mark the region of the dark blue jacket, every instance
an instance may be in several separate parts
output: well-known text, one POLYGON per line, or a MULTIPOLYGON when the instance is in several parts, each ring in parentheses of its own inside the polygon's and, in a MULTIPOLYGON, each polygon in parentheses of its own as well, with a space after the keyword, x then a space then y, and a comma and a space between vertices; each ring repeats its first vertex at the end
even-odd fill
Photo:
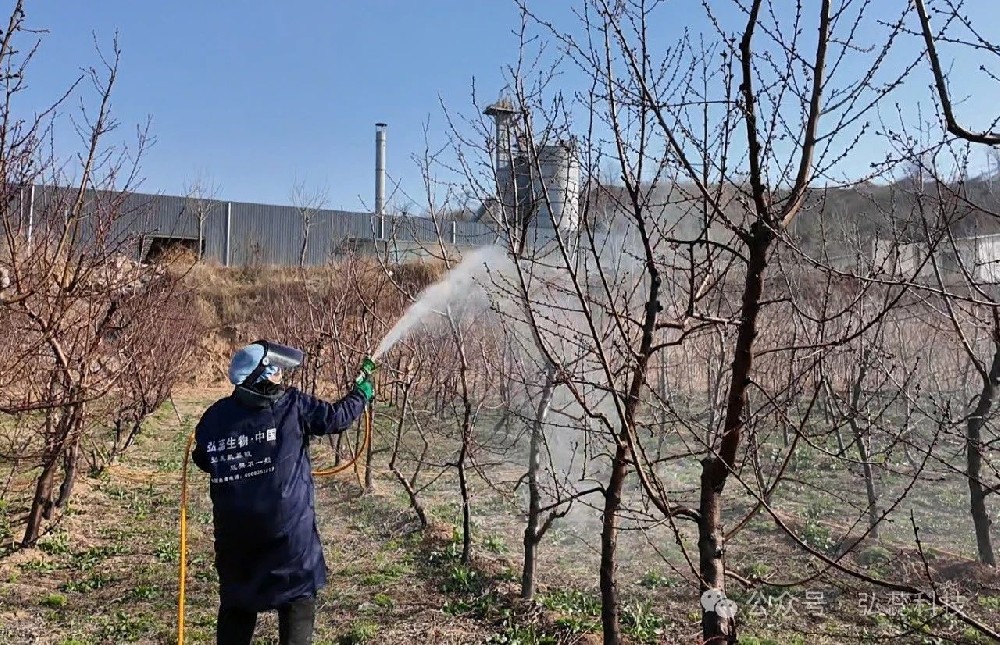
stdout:
POLYGON ((315 520, 313 479, 308 451, 308 436, 338 433, 350 427, 363 411, 367 400, 356 390, 332 405, 292 388, 284 389, 269 383, 254 389, 237 388, 232 395, 211 405, 196 427, 196 445, 192 456, 197 466, 209 474, 214 518, 216 565, 220 580, 220 605, 258 611, 272 609, 303 596, 314 595, 326 583, 326 566, 315 520))

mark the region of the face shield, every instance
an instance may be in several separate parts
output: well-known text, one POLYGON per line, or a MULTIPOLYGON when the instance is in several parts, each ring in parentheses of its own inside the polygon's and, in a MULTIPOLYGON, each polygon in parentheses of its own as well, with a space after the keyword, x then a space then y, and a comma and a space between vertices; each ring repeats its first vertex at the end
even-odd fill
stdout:
POLYGON ((263 355, 254 370, 247 376, 241 385, 248 386, 256 383, 261 376, 273 374, 277 370, 285 371, 294 369, 300 366, 305 356, 301 350, 270 341, 264 340, 258 340, 251 344, 263 347, 263 355))

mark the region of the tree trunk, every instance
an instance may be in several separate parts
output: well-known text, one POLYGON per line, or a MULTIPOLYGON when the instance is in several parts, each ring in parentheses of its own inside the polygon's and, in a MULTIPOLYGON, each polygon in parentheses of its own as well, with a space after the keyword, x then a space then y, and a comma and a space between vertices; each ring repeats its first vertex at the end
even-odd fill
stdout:
POLYGON ((471 522, 471 503, 466 464, 473 436, 473 420, 472 393, 469 381, 469 364, 465 351, 462 335, 449 311, 449 321, 460 361, 456 385, 460 387, 460 391, 462 395, 463 411, 461 430, 462 434, 462 443, 457 463, 462 505, 463 527, 463 546, 461 562, 467 565, 471 560, 472 529, 471 522))
POLYGON ((867 497, 870 534, 873 538, 878 539, 879 535, 878 525, 879 511, 877 507, 878 499, 873 469, 870 457, 869 445, 866 441, 866 434, 870 440, 870 434, 863 431, 858 421, 859 411, 863 389, 863 384, 870 364, 870 352, 867 350, 862 353, 860 366, 856 374, 852 388, 848 420, 861 462, 867 497))
POLYGON ((364 493, 370 493, 374 490, 373 475, 374 447, 374 435, 375 413, 374 405, 370 405, 368 413, 370 416, 370 422, 372 430, 365 459, 364 489, 364 493))
POLYGON ((840 458, 846 455, 847 449, 843 436, 840 425, 839 424, 835 426, 835 437, 837 444, 838 449, 836 457, 840 458))
MULTIPOLYGON (((424 508, 419 499, 413 484, 399 471, 397 464, 403 436, 406 415, 409 409, 409 400, 410 382, 403 382, 401 386, 402 392, 402 401, 399 411, 399 418, 396 430, 396 436, 388 466, 390 471, 397 479, 407 494, 410 504, 417 516, 422 530, 428 526, 428 519, 424 508)), ((414 481, 423 461, 422 456, 418 461, 414 477, 414 481)))
POLYGON ((837 457, 840 458, 845 456, 847 452, 847 446, 844 440, 840 422, 837 418, 836 407, 836 398, 829 380, 825 375, 821 377, 821 394, 822 408, 826 425, 834 427, 834 433, 837 444, 837 457))
POLYGON ((426 512, 422 504, 419 499, 416 491, 409 481, 405 478, 394 464, 390 467, 390 471, 395 476, 407 494, 410 505, 417 516, 421 529, 426 529, 429 523, 426 512))
POLYGON ((720 380, 714 372, 713 366, 714 362, 714 345, 710 352, 709 359, 706 363, 706 374, 707 390, 706 394, 707 410, 707 419, 705 427, 705 435, 706 441, 710 446, 712 435, 716 432, 717 416, 718 392, 720 380))
POLYGON ((878 521, 880 512, 877 507, 878 499, 873 470, 867 445, 864 436, 856 419, 851 417, 850 424, 858 450, 859 460, 861 461, 867 496, 870 535, 876 539, 880 538, 878 521))
POLYGON ((54 507, 61 508, 67 502, 72 493, 78 471, 79 457, 79 440, 75 440, 72 445, 65 450, 64 455, 64 478, 60 486, 59 494, 55 502, 54 507))
POLYGON ((47 456, 43 462, 43 468, 36 481, 35 492, 28 517, 22 545, 26 547, 34 546, 40 534, 44 514, 51 503, 51 499, 53 488, 54 477, 59 455, 59 451, 47 456))
POLYGON ((463 530, 463 540, 461 562, 467 565, 471 560, 471 508, 468 485, 466 467, 466 459, 468 451, 468 438, 466 437, 463 441, 462 447, 460 451, 457 465, 461 495, 463 530))
POLYGON ((670 413, 666 402, 668 398, 669 389, 668 384, 667 363, 666 359, 661 357, 659 362, 658 379, 657 383, 659 399, 664 403, 660 407, 660 427, 661 437, 667 436, 667 428, 669 423, 670 413))
MULTIPOLYGON (((699 555, 702 593, 710 589, 725 595, 725 571, 723 533, 721 523, 721 496, 730 471, 734 468, 744 422, 743 417, 753 361, 753 346, 757 333, 756 325, 759 313, 763 286, 763 274, 767 264, 767 252, 775 234, 763 220, 759 219, 751 226, 747 242, 749 257, 741 306, 741 315, 734 352, 723 432, 718 455, 703 459, 701 480, 699 535, 699 555)), ((707 644, 736 644, 736 628, 734 618, 720 616, 713 608, 702 608, 703 641, 707 644)))
POLYGON ((307 254, 307 248, 310 229, 311 221, 307 218, 303 218, 303 237, 300 251, 299 264, 300 268, 304 267, 307 254))
POLYGON ((752 465, 756 482, 761 496, 765 504, 769 505, 771 504, 775 487, 768 485, 763 472, 763 467, 760 460, 760 446, 759 441, 756 435, 752 435, 749 450, 752 465))
POLYGON ((334 465, 335 467, 340 465, 342 461, 341 455, 341 451, 343 439, 343 433, 338 433, 335 440, 331 435, 329 440, 334 451, 334 465))
POLYGON ((620 627, 618 614, 619 600, 616 579, 617 522, 626 471, 627 448, 622 438, 617 447, 612 465, 612 472, 605 494, 601 541, 600 586, 602 604, 601 613, 604 645, 618 645, 620 641, 620 627))
POLYGON ((201 261, 203 256, 204 240, 204 225, 206 216, 204 213, 200 213, 198 219, 198 241, 197 239, 198 246, 196 256, 197 261, 201 261))
POLYGON ((537 561, 537 549, 541 539, 539 528, 541 524, 541 494, 538 479, 544 435, 544 424, 550 409, 555 387, 555 370, 550 366, 546 374, 546 379, 536 411, 536 415, 531 430, 527 479, 529 497, 527 523, 524 533, 524 559, 522 573, 520 597, 528 600, 533 599, 535 591, 535 577, 537 561))
MULTIPOLYGON (((721 519, 721 494, 725 481, 723 477, 721 486, 717 483, 718 457, 709 457, 702 461, 699 532, 699 555, 702 593, 712 588, 724 594, 725 590, 724 540, 721 519)), ((732 620, 723 617, 713 610, 702 608, 702 625, 703 639, 706 644, 736 643, 735 625, 732 620)))
POLYGON ((982 453, 983 449, 982 432, 986 419, 994 404, 1000 379, 1000 345, 995 350, 990 372, 984 382, 975 410, 967 422, 966 453, 967 478, 970 495, 970 508, 976 538, 979 562, 995 568, 996 560, 990 532, 992 522, 987 511, 985 501, 987 494, 982 481, 982 453))

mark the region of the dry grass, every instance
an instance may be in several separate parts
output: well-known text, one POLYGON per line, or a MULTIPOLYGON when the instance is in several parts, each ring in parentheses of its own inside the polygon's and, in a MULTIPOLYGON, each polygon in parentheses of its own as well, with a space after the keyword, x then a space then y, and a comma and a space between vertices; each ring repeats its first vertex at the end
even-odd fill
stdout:
POLYGON ((259 337, 272 337, 283 332, 272 327, 265 321, 277 322, 283 326, 283 318, 302 315, 312 307, 334 301, 341 303, 346 310, 324 312, 339 319, 346 337, 363 324, 358 318, 364 313, 355 309, 356 293, 375 293, 377 302, 364 304, 377 307, 383 320, 394 320, 406 305, 405 293, 416 294, 443 275, 444 265, 435 261, 412 262, 391 267, 393 285, 388 283, 387 269, 371 258, 350 257, 327 265, 303 268, 281 267, 256 267, 226 268, 210 263, 201 263, 172 259, 170 266, 184 271, 186 284, 198 295, 196 305, 201 325, 207 332, 202 339, 187 386, 219 385, 225 382, 225 371, 218 366, 226 364, 234 349, 259 337))

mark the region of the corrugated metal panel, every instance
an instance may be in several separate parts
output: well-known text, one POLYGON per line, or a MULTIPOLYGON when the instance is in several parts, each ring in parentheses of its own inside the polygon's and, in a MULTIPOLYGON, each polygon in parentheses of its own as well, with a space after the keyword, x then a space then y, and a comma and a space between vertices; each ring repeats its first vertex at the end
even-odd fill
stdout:
POLYGON ((448 244, 451 234, 449 223, 440 224, 437 229, 433 220, 427 218, 396 216, 387 216, 385 226, 385 238, 426 243, 438 243, 439 237, 448 244))
POLYGON ((357 239, 373 239, 374 235, 373 222, 373 215, 366 213, 355 213, 343 211, 324 211, 324 213, 331 218, 331 247, 338 252, 343 249, 346 240, 357 239))
POLYGON ((294 208, 241 203, 232 203, 231 253, 232 263, 238 265, 292 264, 297 262, 302 238, 302 221, 294 208))
POLYGON ((480 222, 458 222, 456 225, 456 232, 457 244, 464 246, 483 246, 495 243, 498 234, 488 225, 480 222))
MULTIPOLYGON (((302 251, 304 227, 302 214, 296 207, 196 199, 180 196, 86 191, 84 201, 81 243, 99 242, 118 247, 124 252, 139 253, 143 238, 163 237, 197 240, 201 229, 204 259, 221 263, 226 262, 228 218, 230 266, 275 264, 298 265, 302 251)), ((306 264, 322 264, 349 249, 375 248, 358 242, 374 239, 381 232, 410 254, 437 244, 439 235, 447 243, 467 248, 495 243, 497 235, 489 226, 480 222, 441 222, 439 231, 429 218, 390 216, 384 217, 384 232, 371 214, 331 210, 317 210, 311 215, 305 257, 306 264)), ((77 190, 70 187, 36 186, 34 206, 36 237, 48 228, 57 233, 65 224, 65 214, 76 200, 77 190)), ((26 226, 27 203, 17 207, 26 226)))
POLYGON ((25 187, 8 196, 9 200, 3 206, 4 212, 0 219, 0 240, 5 240, 8 226, 12 235, 16 237, 27 235, 28 217, 28 199, 30 188, 25 187))
MULTIPOLYGON (((275 264, 294 265, 299 264, 305 230, 303 214, 296 207, 238 203, 233 203, 231 236, 232 252, 231 259, 233 265, 256 264, 275 264)), ((320 264, 328 262, 332 256, 343 251, 345 239, 372 239, 371 217, 366 214, 324 210, 314 212, 310 215, 305 259, 307 264, 320 264)))
POLYGON ((227 204, 223 202, 214 202, 212 208, 207 212, 203 226, 203 258, 223 264, 225 259, 225 234, 227 204))
POLYGON ((326 263, 339 245, 338 233, 335 229, 335 219, 327 212, 317 212, 310 218, 305 260, 306 265, 316 265, 326 263))

